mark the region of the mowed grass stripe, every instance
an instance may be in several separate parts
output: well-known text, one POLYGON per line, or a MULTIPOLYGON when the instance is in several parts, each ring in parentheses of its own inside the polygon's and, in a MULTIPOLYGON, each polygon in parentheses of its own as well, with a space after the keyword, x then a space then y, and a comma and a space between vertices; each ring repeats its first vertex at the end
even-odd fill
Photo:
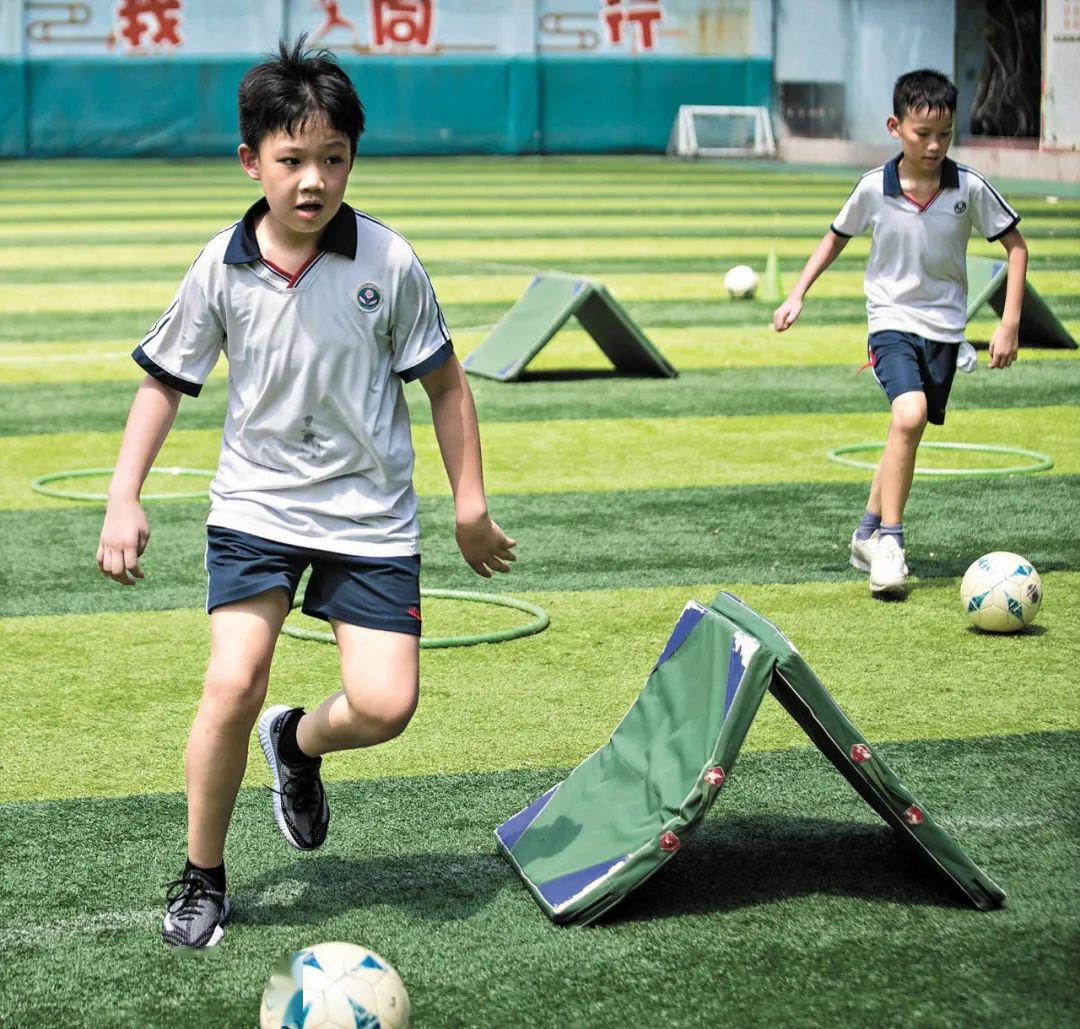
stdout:
MULTIPOLYGON (((374 187, 454 190, 457 186, 474 187, 480 184, 512 189, 593 179, 606 188, 629 181, 654 190, 659 181, 744 189, 754 192, 773 187, 789 193, 806 194, 850 183, 868 169, 863 165, 810 165, 758 160, 746 161, 690 162, 653 155, 584 156, 506 157, 380 157, 367 154, 361 148, 354 182, 374 187)), ((70 160, 26 161, 0 169, 0 189, 22 190, 37 188, 84 188, 89 191, 122 188, 144 188, 159 184, 167 187, 236 186, 239 173, 234 157, 212 159, 126 160, 70 160)), ((1000 189, 1042 200, 1049 191, 1049 182, 994 178, 1000 189)), ((1080 197, 1077 185, 1061 181, 1052 185, 1063 202, 1080 197)))
MULTIPOLYGON (((349 203, 369 197, 385 201, 407 200, 427 203, 434 197, 450 200, 481 200, 566 201, 565 177, 535 178, 520 182, 504 178, 479 184, 459 180, 449 186, 430 180, 426 183, 381 181, 360 174, 350 181, 345 196, 349 203)), ((156 202, 171 204, 187 200, 205 204, 237 203, 261 195, 258 186, 248 181, 237 164, 233 174, 204 187, 201 183, 178 184, 162 177, 138 184, 80 183, 69 188, 75 202, 88 207, 127 202, 148 205, 156 202)), ((751 195, 746 182, 702 179, 691 184, 694 197, 722 202, 742 199, 751 206, 771 210, 771 202, 759 192, 751 195)), ((673 190, 636 178, 613 178, 609 188, 598 200, 616 200, 625 197, 637 197, 644 201, 671 200, 673 190)), ((0 207, 15 207, 25 204, 56 208, 58 187, 9 187, 0 180, 0 207)), ((830 202, 848 183, 829 181, 817 184, 815 188, 794 198, 779 197, 793 204, 830 202)), ((1056 206, 1034 199, 1024 201, 1051 215, 1069 215, 1080 208, 1068 200, 1056 206)))
MULTIPOLYGON (((634 219, 647 207, 650 215, 661 213, 675 217, 701 214, 726 215, 737 223, 748 213, 828 220, 838 212, 847 196, 842 189, 815 199, 774 193, 758 198, 739 193, 713 194, 696 189, 647 195, 632 187, 607 191, 603 196, 569 200, 562 189, 527 194, 477 190, 471 196, 456 192, 414 194, 365 190, 347 192, 345 200, 353 207, 379 218, 401 219, 433 214, 446 216, 468 214, 483 218, 502 217, 510 213, 572 216, 617 214, 634 219)), ((108 221, 118 204, 123 206, 125 222, 216 220, 227 222, 237 220, 260 195, 257 191, 215 196, 194 190, 171 199, 151 196, 142 201, 129 197, 79 198, 63 203, 0 200, 4 225, 50 224, 60 221, 108 221)), ((1023 216, 1047 225, 1063 227, 1080 219, 1080 204, 1052 207, 1017 201, 1024 208, 1023 216)))
MULTIPOLYGON (((868 473, 826 460, 826 451, 841 444, 883 440, 887 422, 882 413, 646 419, 570 419, 545 422, 492 422, 483 432, 486 480, 490 494, 685 487, 773 482, 863 481, 868 473)), ((1055 463, 1052 476, 1080 473, 1080 453, 1074 445, 1080 430, 1080 406, 1058 406, 1004 410, 970 410, 953 412, 945 428, 929 427, 925 439, 1012 445, 1049 454, 1055 463)), ((8 437, 0 451, 0 508, 25 509, 76 504, 31 492, 29 484, 34 477, 55 471, 112 466, 122 434, 118 431, 8 437)), ((215 468, 221 441, 217 430, 177 430, 170 435, 159 456, 159 467, 215 468)), ((419 494, 446 495, 448 487, 431 426, 412 427, 417 456, 414 480, 419 494)), ((923 461, 930 465, 959 461, 961 455, 926 452, 923 461)), ((978 467, 1002 467, 1002 461, 983 455, 978 467)))
MULTIPOLYGON (((709 182, 734 188, 762 186, 763 182, 791 192, 812 191, 849 180, 862 172, 856 168, 814 167, 810 176, 805 169, 780 164, 694 163, 641 155, 586 158, 548 157, 523 159, 511 157, 381 158, 367 155, 360 151, 354 181, 396 189, 402 187, 452 189, 459 185, 470 186, 489 182, 502 188, 597 179, 609 189, 612 184, 634 182, 655 189, 662 173, 664 182, 709 182)), ((235 158, 172 160, 139 159, 135 168, 130 160, 104 161, 19 161, 17 174, 0 168, 0 185, 14 189, 29 189, 28 183, 57 188, 109 189, 146 186, 161 182, 164 186, 235 185, 241 172, 235 158)))
MULTIPOLYGON (((113 310, 52 313, 44 300, 37 304, 40 310, 10 314, 0 321, 0 343, 21 343, 58 340, 89 341, 124 339, 136 341, 155 323, 169 302, 168 298, 159 305, 119 312, 113 310)), ((718 296, 709 300, 686 300, 626 301, 623 306, 643 330, 711 328, 715 331, 736 327, 769 328, 774 305, 763 301, 739 302, 718 296)), ((442 310, 453 334, 459 326, 471 329, 493 327, 510 307, 508 302, 442 304, 442 310)), ((813 298, 803 315, 806 322, 856 324, 866 316, 863 297, 851 296, 847 298, 813 298)), ((1080 295, 1044 295, 1045 300, 1075 337, 1080 335, 1080 295)), ((974 339, 987 338, 997 324, 988 319, 968 329, 974 339)))
MULTIPOLYGON (((587 199, 600 202, 633 196, 645 202, 670 200, 674 192, 668 181, 684 187, 683 193, 720 202, 742 200, 748 208, 771 209, 770 195, 789 205, 842 202, 863 170, 846 173, 819 167, 795 186, 788 178, 737 175, 730 169, 700 165, 687 177, 670 177, 661 185, 656 175, 639 175, 619 162, 616 172, 608 175, 604 190, 589 192, 587 199)), ((120 181, 87 176, 69 178, 65 183, 35 184, 9 181, 0 173, 0 207, 27 204, 57 207, 57 192, 66 192, 77 204, 176 202, 189 199, 200 203, 231 202, 259 195, 258 187, 245 177, 238 164, 226 164, 194 180, 179 180, 171 175, 148 175, 145 179, 120 181)), ((517 170, 513 175, 415 179, 408 177, 370 175, 363 167, 350 180, 345 197, 351 202, 366 197, 394 201, 399 199, 424 202, 436 197, 452 200, 536 200, 565 201, 578 177, 552 166, 538 174, 517 170)), ((1004 194, 1019 201, 1028 210, 1055 217, 1075 217, 1080 211, 1077 192, 1052 201, 1040 192, 1032 193, 1038 184, 1030 181, 1014 185, 994 177, 995 184, 1004 194)))
MULTIPOLYGON (((781 373, 769 366, 685 371, 675 380, 622 377, 590 378, 567 373, 567 377, 537 378, 509 385, 475 377, 471 382, 481 422, 616 418, 631 410, 636 418, 875 411, 888 409, 884 393, 870 374, 856 375, 850 366, 793 366, 781 373)), ((122 379, 88 384, 81 381, 0 385, 0 437, 61 432, 76 424, 83 431, 109 431, 124 423, 133 395, 131 374, 122 379)), ((950 410, 1068 405, 1080 397, 1080 359, 1018 363, 1007 372, 957 376, 949 402, 950 410)), ((182 401, 175 429, 219 428, 225 421, 227 383, 220 373, 209 381, 197 399, 182 401)), ((430 421, 430 408, 423 388, 415 384, 405 389, 414 422, 430 421)))
MULTIPOLYGON (((814 233, 799 237, 706 235, 691 237, 680 234, 651 234, 638 237, 579 234, 572 242, 565 237, 538 236, 508 239, 494 235, 466 238, 412 238, 426 267, 433 268, 440 263, 475 261, 479 265, 489 262, 576 268, 583 262, 634 260, 651 261, 660 273, 670 261, 711 260, 725 268, 739 259, 762 262, 774 248, 784 269, 799 270, 819 238, 814 233)), ((213 230, 188 242, 164 243, 145 242, 103 243, 76 249, 61 243, 45 243, 22 251, 0 250, 0 267, 9 275, 16 272, 45 274, 78 270, 73 280, 101 269, 111 269, 118 280, 125 278, 120 269, 138 267, 141 279, 157 268, 163 269, 158 278, 169 279, 174 269, 186 269, 213 230)), ((1070 240, 1030 239, 1032 263, 1049 258, 1064 262, 1080 263, 1080 253, 1070 240)), ((838 267, 866 260, 870 246, 869 236, 854 237, 837 260, 838 267)), ((1000 245, 973 238, 968 252, 977 255, 999 257, 1004 253, 1000 245)))
MULTIPOLYGON (((850 717, 870 740, 957 739, 976 736, 1075 728, 1080 724, 1080 692, 1074 672, 1078 655, 1071 615, 1080 601, 1080 573, 1052 572, 1045 577, 1046 600, 1036 633, 994 637, 967 628, 955 579, 927 581, 904 606, 872 602, 862 582, 737 586, 738 595, 786 631, 850 717), (912 663, 931 639, 938 641, 931 660, 912 663), (852 646, 853 625, 862 639, 879 641, 874 647, 852 646)), ((544 634, 509 644, 422 653, 421 703, 408 733, 381 747, 336 755, 325 769, 329 779, 424 775, 436 761, 441 774, 574 765, 603 742, 636 696, 686 600, 716 595, 712 586, 529 594, 549 610, 553 624, 544 634)), ((200 610, 0 619, 9 712, 21 731, 7 741, 0 802, 74 796, 111 796, 172 791, 182 786, 182 737, 197 705, 209 644, 208 618, 200 610), (123 710, 123 733, 102 715, 123 710)), ((312 706, 339 687, 336 648, 284 637, 277 646, 268 701, 312 706)), ((802 731, 778 705, 768 703, 749 742, 752 750, 803 745, 802 731)), ((253 741, 247 783, 260 784, 265 777, 253 741)))
MULTIPOLYGON (((766 224, 775 224, 777 214, 800 225, 829 223, 846 199, 843 191, 816 201, 731 196, 726 198, 674 195, 649 200, 628 189, 622 196, 570 200, 546 197, 464 198, 454 195, 430 196, 423 199, 388 197, 364 194, 345 198, 353 207, 392 224, 403 219, 413 220, 424 217, 450 218, 467 215, 479 219, 531 216, 544 219, 617 216, 638 219, 645 204, 651 217, 725 216, 737 226, 767 218, 766 224)), ((198 193, 187 199, 125 204, 124 222, 136 225, 163 221, 172 223, 195 222, 229 224, 239 219, 258 194, 209 203, 198 193)), ((18 202, 3 217, 4 227, 92 221, 108 222, 116 201, 98 203, 40 204, 18 202)), ((1038 229, 1072 229, 1080 220, 1076 211, 1045 209, 1025 212, 1024 221, 1038 229)))
MULTIPOLYGON (((59 340, 86 341, 125 339, 137 342, 159 318, 170 301, 167 297, 162 303, 141 309, 54 313, 49 309, 47 298, 35 303, 38 310, 8 314, 0 323, 0 343, 22 343, 59 340)), ((631 317, 647 332, 655 329, 720 328, 749 325, 767 329, 771 324, 772 305, 763 303, 738 303, 718 296, 712 301, 649 301, 627 302, 624 306, 631 317)), ((442 304, 442 310, 452 333, 456 333, 456 326, 492 328, 508 310, 511 300, 496 302, 442 304)), ((863 299, 846 299, 826 299, 815 302, 814 317, 823 321, 855 323, 866 314, 863 299)), ((1058 305, 1063 317, 1080 321, 1080 298, 1058 305)))
MULTIPOLYGON (((577 181, 603 181, 602 195, 634 188, 646 195, 670 195, 671 184, 688 185, 707 193, 758 196, 765 190, 788 196, 814 196, 849 187, 867 169, 862 166, 803 166, 759 164, 741 167, 729 161, 696 163, 621 155, 589 161, 569 161, 556 157, 521 159, 488 157, 472 161, 450 162, 438 159, 373 158, 361 152, 350 182, 350 191, 376 191, 421 197, 436 193, 476 195, 566 194, 564 187, 577 181)), ((124 167, 61 161, 50 163, 20 162, 17 176, 0 167, 0 196, 49 200, 61 189, 92 197, 103 195, 139 196, 189 192, 254 190, 234 158, 155 165, 154 161, 142 158, 124 167)), ((1056 203, 1048 201, 1039 181, 994 179, 1005 195, 1017 194, 1034 204, 1069 207, 1080 195, 1075 185, 1063 182, 1056 203)))
MULTIPOLYGON (((702 257, 661 256, 657 253, 639 257, 617 257, 587 260, 567 250, 546 260, 530 260, 514 255, 504 263, 493 258, 452 258, 445 260, 423 258, 424 265, 431 278, 460 274, 470 269, 494 269, 506 274, 531 274, 547 271, 560 271, 593 278, 633 274, 710 276, 719 284, 729 268, 737 264, 748 264, 762 274, 769 250, 768 240, 745 239, 722 248, 708 245, 709 255, 702 257)), ((143 265, 121 264, 77 268, 46 265, 42 267, 9 269, 4 272, 4 283, 28 285, 105 282, 179 282, 191 260, 184 263, 143 265)), ((1073 245, 1068 254, 1057 255, 1040 252, 1029 256, 1029 275, 1041 284, 1043 271, 1063 272, 1080 269, 1080 251, 1073 245)), ((793 286, 813 243, 808 239, 806 244, 797 247, 799 253, 796 257, 778 259, 782 286, 793 286)), ((845 252, 829 267, 836 271, 865 271, 866 255, 845 252)), ((992 254, 995 259, 1004 255, 992 254)))
MULTIPOLYGON (((739 190, 719 194, 693 188, 644 195, 631 185, 613 189, 600 196, 567 196, 565 192, 554 190, 541 193, 448 190, 417 193, 355 189, 346 192, 346 203, 379 217, 399 219, 424 215, 451 216, 468 213, 477 217, 499 217, 510 213, 570 216, 612 214, 637 217, 646 207, 650 215, 661 213, 672 216, 705 213, 735 215, 740 221, 748 213, 759 215, 781 213, 788 217, 828 219, 842 207, 848 192, 846 185, 815 197, 789 197, 773 192, 751 196, 739 190)), ((0 207, 5 225, 93 220, 107 221, 118 205, 123 205, 125 222, 142 223, 160 219, 171 221, 213 220, 236 221, 261 193, 248 191, 212 196, 199 189, 173 196, 148 195, 142 199, 121 194, 74 199, 60 206, 53 200, 8 200, 0 193, 0 207)), ((1025 217, 1056 225, 1080 221, 1080 205, 1048 206, 1019 201, 1025 217)))
MULTIPOLYGON (((155 307, 166 308, 177 290, 177 281, 169 280, 128 282, 115 280, 104 291, 99 283, 68 282, 60 293, 52 285, 0 284, 0 309, 13 319, 28 314, 74 314, 78 313, 143 311, 155 307)), ((702 302, 723 307, 731 319, 761 308, 731 299, 723 288, 721 277, 715 273, 690 273, 673 276, 644 272, 609 275, 604 283, 619 301, 644 305, 655 303, 702 302)), ((534 278, 527 271, 479 274, 462 271, 433 276, 433 283, 441 305, 453 312, 455 305, 501 304, 506 309, 518 300, 534 278)), ((823 301, 856 299, 860 305, 864 302, 862 269, 836 270, 816 283, 812 303, 816 308, 823 301)), ((1076 282, 1075 273, 1046 271, 1031 280, 1041 294, 1051 297, 1070 293, 1076 282)))
MULTIPOLYGON (((779 336, 771 327, 772 304, 760 300, 744 305, 747 311, 741 324, 671 325, 647 325, 648 336, 681 373, 696 369, 775 368, 777 376, 786 376, 793 367, 845 366, 852 376, 866 363, 867 326, 864 318, 849 321, 828 319, 813 300, 795 326, 779 336)), ((528 366, 528 373, 538 373, 610 370, 612 366, 593 340, 582 331, 564 327, 528 366)), ((999 323, 981 316, 968 324, 966 336, 980 348, 980 373, 989 371, 986 345, 999 323)), ((1080 359, 1080 349, 1022 347, 1018 360, 1023 364, 1045 361, 1070 362, 1080 359)), ((453 333, 459 354, 466 354, 480 344, 490 330, 453 333)), ((1080 317, 1063 323, 1080 339, 1080 317)), ((34 352, 32 345, 18 351, 29 358, 34 352)), ((0 347, 0 368, 7 351, 0 347)))
MULTIPOLYGON (((545 196, 464 197, 454 193, 402 198, 364 193, 347 194, 345 201, 381 219, 413 218, 426 215, 449 217, 466 214, 481 218, 531 214, 546 218, 603 215, 638 216, 646 204, 650 215, 688 216, 701 213, 744 217, 748 214, 827 219, 838 211, 845 198, 842 192, 812 200, 805 198, 743 198, 735 195, 725 198, 675 193, 643 199, 631 189, 621 189, 602 196, 583 197, 545 196)), ((189 198, 133 200, 123 203, 125 221, 134 224, 156 221, 234 221, 245 212, 238 204, 250 205, 258 193, 212 201, 193 191, 189 198)), ((20 202, 9 206, 3 217, 3 225, 47 224, 65 221, 107 220, 118 202, 111 198, 87 202, 79 198, 60 206, 53 202, 20 202)), ((1033 217, 1057 224, 1074 219, 1073 212, 1044 210, 1033 217)))
MULTIPOLYGON (((449 497, 421 499, 423 586, 509 593, 667 586, 724 580, 742 583, 854 582, 865 588, 865 577, 849 567, 848 539, 864 508, 868 484, 851 482, 544 494, 504 494, 492 499, 492 514, 517 541, 519 559, 510 574, 483 581, 465 564, 453 538, 453 505, 449 497)), ((0 567, 10 569, 0 593, 0 617, 198 608, 205 604, 205 501, 147 505, 152 538, 141 564, 146 577, 132 588, 122 588, 102 576, 93 562, 103 516, 102 505, 0 513, 0 567)), ((1074 519, 1048 515, 1076 508, 1080 477, 1014 478, 1001 480, 919 481, 907 508, 907 555, 915 580, 961 576, 974 559, 991 550, 1022 552, 1042 572, 1076 569, 1080 530, 1074 519)), ((486 624, 503 610, 470 607, 469 618, 486 624)), ((438 634, 447 614, 438 611, 427 631, 438 634)))
MULTIPOLYGON (((795 367, 843 366, 852 376, 865 361, 866 321, 823 323, 811 313, 781 337, 772 331, 767 304, 755 310, 752 324, 712 328, 649 327, 649 338, 683 374, 697 369, 774 368, 779 378, 795 367)), ((94 342, 46 339, 38 343, 12 342, 0 345, 0 381, 11 385, 41 383, 129 381, 132 392, 144 373, 129 357, 138 337, 114 338, 94 342)), ((610 370, 612 365, 585 332, 569 327, 560 331, 529 366, 529 372, 573 374, 610 370)), ((1080 359, 1080 350, 1023 347, 1016 368, 1043 361, 1066 364, 1080 359)), ((491 326, 458 328, 452 332, 458 355, 467 355, 487 337, 491 326)), ((997 324, 981 318, 968 326, 969 339, 988 340, 997 324)), ((220 360, 211 376, 210 383, 227 376, 227 361, 220 360)), ((986 370, 987 355, 983 347, 981 375, 986 370)), ((476 389, 484 380, 472 377, 476 389)), ((1075 331, 1080 337, 1080 321, 1075 331)))
POLYGON ((1075 1019, 1074 946, 1046 944, 1074 937, 1072 840, 1076 830, 1076 733, 1043 733, 975 740, 886 744, 880 751, 927 808, 1010 894, 1006 909, 982 916, 961 905, 812 749, 743 755, 717 806, 678 856, 589 933, 552 927, 493 847, 491 828, 563 777, 565 769, 331 783, 332 833, 317 857, 296 857, 274 833, 265 789, 242 791, 226 851, 235 918, 213 961, 180 961, 155 941, 162 888, 182 859, 183 798, 178 794, 5 807, 1 840, 11 860, 0 896, 8 976, 1 1003, 11 1024, 46 1029, 100 1025, 95 999, 107 994, 111 1027, 250 1026, 273 959, 318 939, 360 939, 392 961, 408 984, 416 1026, 522 1025, 522 1012, 535 1029, 646 1024, 659 1011, 671 1027, 708 1025, 722 1009, 735 1024, 789 1024, 793 982, 809 985, 798 993, 799 1020, 812 1024, 843 1024, 857 1016, 881 1025, 894 1021, 897 999, 918 983, 918 996, 904 1011, 943 1012, 962 1024, 1066 1025, 1075 1019), (724 975, 716 975, 717 941, 724 949, 724 975), (133 978, 169 989, 131 989, 133 978), (101 825, 111 826, 109 847, 101 845, 101 825), (870 973, 875 985, 851 992, 870 973))
MULTIPOLYGON (((828 227, 827 223, 812 222, 801 228, 787 225, 781 218, 765 231, 760 227, 743 226, 733 227, 726 218, 717 226, 706 224, 698 217, 674 225, 670 222, 635 227, 617 218, 584 226, 580 220, 539 225, 510 226, 503 221, 487 219, 480 223, 469 217, 452 224, 438 224, 433 220, 394 224, 393 228, 407 236, 421 252, 428 241, 480 241, 496 235, 503 240, 531 240, 541 237, 557 240, 576 240, 586 236, 633 240, 675 233, 683 238, 713 240, 722 237, 734 240, 799 240, 813 245, 828 227)), ((152 229, 144 226, 137 232, 121 232, 111 225, 105 230, 97 222, 81 222, 65 231, 56 230, 47 234, 32 233, 28 229, 7 242, 29 250, 37 246, 55 247, 66 237, 73 246, 111 246, 188 245, 193 255, 214 233, 229 226, 208 222, 201 230, 189 225, 154 225, 152 229)), ((1039 239, 1041 247, 1067 252, 1075 249, 1075 240, 1080 234, 1069 222, 1067 227, 1033 232, 1034 227, 1025 221, 1024 227, 1030 237, 1039 239)))
MULTIPOLYGON (((394 218, 394 228, 412 239, 431 235, 468 237, 519 234, 532 238, 538 235, 575 237, 583 233, 641 236, 654 234, 719 235, 742 236, 753 234, 787 237, 823 234, 835 212, 810 215, 749 215, 739 218, 735 225, 730 215, 709 213, 671 215, 638 213, 631 218, 624 212, 599 213, 591 210, 572 218, 562 215, 495 213, 479 219, 472 214, 423 216, 411 212, 394 218)), ((63 239, 73 245, 112 242, 177 241, 181 239, 204 239, 237 219, 242 211, 200 222, 176 217, 129 224, 109 222, 107 231, 102 232, 103 220, 88 218, 6 225, 0 230, 0 243, 21 245, 54 244, 63 239)), ((1080 238, 1080 227, 1074 221, 1032 216, 1023 220, 1028 233, 1061 239, 1080 238)), ((367 212, 379 217, 378 209, 367 212)))

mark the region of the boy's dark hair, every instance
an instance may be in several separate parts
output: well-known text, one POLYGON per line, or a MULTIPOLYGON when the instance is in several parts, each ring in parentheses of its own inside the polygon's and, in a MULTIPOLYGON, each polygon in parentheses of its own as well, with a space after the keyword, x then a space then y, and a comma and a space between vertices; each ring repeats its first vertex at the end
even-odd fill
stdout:
POLYGON ((238 91, 239 125, 242 142, 255 151, 268 135, 281 130, 291 135, 313 118, 324 118, 331 127, 349 138, 351 155, 355 157, 357 141, 364 129, 365 120, 363 107, 351 80, 328 50, 305 51, 306 35, 300 35, 290 50, 284 40, 280 42, 278 54, 252 68, 245 74, 238 91))
POLYGON ((896 80, 893 93, 893 109, 895 117, 902 120, 907 113, 947 114, 955 112, 957 104, 957 88, 944 74, 932 69, 920 69, 903 74, 896 80))

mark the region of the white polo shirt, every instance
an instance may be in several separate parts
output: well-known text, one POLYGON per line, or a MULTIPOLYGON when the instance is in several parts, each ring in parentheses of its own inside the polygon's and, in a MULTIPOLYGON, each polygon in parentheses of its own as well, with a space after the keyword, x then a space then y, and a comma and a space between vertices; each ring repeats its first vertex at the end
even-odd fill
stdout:
POLYGON ((228 360, 228 407, 218 468, 210 488, 211 510, 206 524, 235 529, 296 546, 360 556, 400 556, 418 553, 417 503, 412 481, 414 457, 409 417, 401 383, 434 371, 453 355, 453 347, 430 281, 408 241, 381 223, 343 204, 323 232, 320 252, 292 277, 262 258, 253 226, 269 206, 263 198, 237 223, 213 237, 188 270, 172 303, 132 354, 141 367, 167 385, 195 397, 223 352, 228 360))
POLYGON ((914 333, 939 342, 963 342, 967 317, 966 247, 973 227, 990 241, 999 239, 1019 222, 1019 215, 979 172, 944 158, 939 191, 923 206, 904 194, 899 180, 900 156, 862 176, 830 228, 839 236, 851 237, 872 229, 872 244, 864 283, 870 332, 891 329, 914 333))

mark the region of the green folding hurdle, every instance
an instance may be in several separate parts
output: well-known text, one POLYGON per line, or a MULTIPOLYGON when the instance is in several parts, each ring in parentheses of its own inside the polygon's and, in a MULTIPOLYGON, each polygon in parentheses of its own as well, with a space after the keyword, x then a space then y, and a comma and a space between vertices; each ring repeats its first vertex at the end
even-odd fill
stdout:
MULTIPOLYGON (((1077 349, 1077 343, 1029 281, 1025 283, 1018 336, 1020 345, 1077 349)), ((1007 272, 1007 262, 998 259, 981 257, 967 257, 968 301, 967 321, 971 321, 983 305, 988 304, 1000 317, 1004 308, 1007 272)))
POLYGON ((857 791, 951 886, 981 910, 1002 906, 1006 895, 932 818, 838 708, 824 686, 780 630, 730 594, 721 593, 710 606, 688 603, 641 693, 607 743, 558 783, 495 830, 497 843, 543 911, 556 923, 587 924, 606 912, 673 857, 710 808, 733 771, 737 754, 768 688, 857 791))
POLYGON ((550 272, 536 275, 523 295, 498 323, 486 339, 462 361, 466 372, 506 382, 520 378, 526 367, 569 319, 575 317, 619 372, 636 375, 674 378, 678 373, 650 341, 629 315, 600 282, 562 273, 550 272))

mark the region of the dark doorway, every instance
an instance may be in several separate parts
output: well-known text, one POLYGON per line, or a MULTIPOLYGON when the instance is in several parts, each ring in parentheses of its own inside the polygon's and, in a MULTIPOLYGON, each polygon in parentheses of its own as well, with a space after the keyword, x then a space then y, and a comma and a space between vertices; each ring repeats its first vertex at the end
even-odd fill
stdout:
POLYGON ((956 70, 960 95, 956 129, 961 142, 965 136, 1025 139, 1038 139, 1040 132, 1040 108, 1042 56, 1041 0, 957 0, 956 23, 956 70))

